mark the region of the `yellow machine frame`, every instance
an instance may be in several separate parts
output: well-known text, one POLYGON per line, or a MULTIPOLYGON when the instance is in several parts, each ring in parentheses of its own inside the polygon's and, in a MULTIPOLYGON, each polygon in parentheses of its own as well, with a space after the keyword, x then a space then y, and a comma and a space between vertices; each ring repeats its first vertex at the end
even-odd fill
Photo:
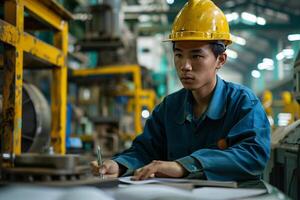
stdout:
POLYGON ((134 121, 135 133, 136 135, 142 132, 142 121, 141 116, 142 106, 145 105, 149 106, 149 109, 154 109, 155 95, 154 91, 150 90, 144 90, 142 89, 141 76, 141 70, 140 66, 136 65, 119 65, 117 66, 105 66, 93 69, 82 69, 74 70, 73 72, 73 76, 78 77, 92 76, 99 75, 122 74, 132 74, 133 76, 133 80, 135 89, 134 92, 126 92, 118 94, 118 95, 129 96, 133 96, 134 105, 136 105, 134 108, 134 121), (144 100, 143 97, 147 97, 144 100))
MULTIPOLYGON (((151 89, 142 89, 141 91, 140 98, 140 102, 142 106, 146 106, 151 112, 154 109, 156 97, 155 91, 151 89)), ((122 93, 117 93, 118 96, 130 96, 130 97, 134 96, 134 92, 120 92, 122 93)), ((134 105, 136 103, 130 99, 128 104, 129 104, 130 107, 134 105)))
POLYGON ((23 73, 23 52, 26 52, 38 58, 51 64, 51 68, 53 77, 51 85, 51 111, 52 115, 51 132, 51 141, 55 152, 61 154, 65 154, 66 107, 67 85, 67 69, 68 31, 68 24, 67 20, 72 19, 72 15, 68 12, 60 5, 53 0, 4 0, 4 20, 0 20, 0 41, 5 44, 3 70, 4 74, 3 97, 3 114, 1 128, 2 139, 6 142, 3 142, 2 153, 8 153, 12 155, 17 155, 21 153, 21 139, 22 117, 22 95, 23 73), (24 31, 24 11, 25 7, 31 13, 33 13, 32 17, 37 17, 55 29, 54 40, 54 45, 48 44, 29 34, 24 31))

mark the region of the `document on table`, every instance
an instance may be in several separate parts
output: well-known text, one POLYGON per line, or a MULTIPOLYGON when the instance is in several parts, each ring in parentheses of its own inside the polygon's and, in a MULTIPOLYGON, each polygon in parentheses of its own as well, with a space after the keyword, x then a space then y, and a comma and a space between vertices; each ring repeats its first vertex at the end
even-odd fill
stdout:
POLYGON ((141 184, 158 183, 190 183, 194 185, 195 186, 207 186, 224 187, 235 188, 237 187, 237 183, 233 181, 217 181, 199 180, 195 179, 169 178, 150 178, 145 180, 137 181, 131 180, 132 176, 128 176, 126 177, 120 177, 119 180, 122 183, 137 185, 141 184))

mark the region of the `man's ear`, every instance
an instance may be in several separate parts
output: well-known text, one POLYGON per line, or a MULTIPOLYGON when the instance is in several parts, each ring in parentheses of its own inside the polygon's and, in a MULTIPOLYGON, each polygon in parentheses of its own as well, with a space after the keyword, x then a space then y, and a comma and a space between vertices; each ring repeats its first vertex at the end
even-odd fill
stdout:
POLYGON ((217 68, 218 69, 219 69, 225 64, 227 60, 227 55, 225 51, 223 54, 222 52, 222 54, 218 56, 217 63, 218 61, 217 68))

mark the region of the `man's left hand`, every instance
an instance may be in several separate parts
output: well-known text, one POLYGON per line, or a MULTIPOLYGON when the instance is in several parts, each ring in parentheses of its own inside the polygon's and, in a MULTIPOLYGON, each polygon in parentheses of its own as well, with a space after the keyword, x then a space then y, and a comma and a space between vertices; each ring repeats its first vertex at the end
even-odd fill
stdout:
POLYGON ((143 180, 154 177, 164 177, 179 178, 184 176, 188 174, 187 170, 178 163, 173 161, 160 161, 154 160, 149 164, 143 167, 136 170, 133 177, 131 178, 134 180, 143 180))

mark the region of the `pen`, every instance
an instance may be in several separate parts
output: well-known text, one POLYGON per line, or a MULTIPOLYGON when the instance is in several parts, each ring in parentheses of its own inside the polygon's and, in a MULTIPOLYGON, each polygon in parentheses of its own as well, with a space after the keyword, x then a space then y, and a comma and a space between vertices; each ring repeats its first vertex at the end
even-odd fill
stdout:
MULTIPOLYGON (((97 160, 99 168, 101 166, 102 166, 103 163, 102 162, 101 149, 99 145, 97 147, 97 160)), ((99 170, 100 178, 102 181, 103 179, 103 175, 99 170)))

